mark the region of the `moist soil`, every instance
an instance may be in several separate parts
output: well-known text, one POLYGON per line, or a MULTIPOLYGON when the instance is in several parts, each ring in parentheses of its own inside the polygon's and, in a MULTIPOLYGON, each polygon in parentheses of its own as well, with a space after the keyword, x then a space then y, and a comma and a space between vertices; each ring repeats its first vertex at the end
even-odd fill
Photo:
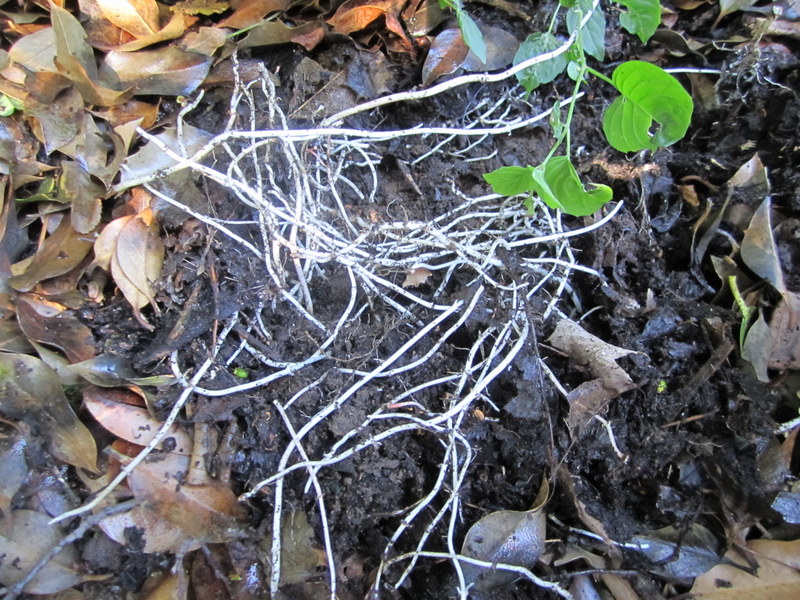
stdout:
MULTIPOLYGON (((788 383, 781 377, 769 385, 759 382, 733 345, 740 320, 708 260, 696 262, 691 252, 706 205, 715 211, 725 199, 727 179, 757 152, 768 170, 774 207, 786 221, 799 216, 798 56, 781 44, 746 43, 700 56, 671 57, 662 51, 663 66, 693 66, 719 69, 713 102, 698 102, 688 137, 666 150, 625 156, 610 150, 599 133, 607 90, 599 86, 573 122, 573 141, 583 177, 611 185, 624 206, 611 222, 574 242, 581 263, 600 272, 605 280, 580 272, 571 276, 571 301, 561 309, 599 339, 634 352, 618 361, 637 386, 613 399, 602 416, 610 423, 616 449, 604 424, 592 419, 578 434, 567 427, 568 403, 538 366, 541 358, 567 390, 587 381, 586 369, 547 343, 557 319, 530 310, 539 344, 529 344, 493 383, 461 429, 476 452, 460 494, 462 507, 455 540, 460 545, 470 524, 495 510, 528 510, 544 478, 550 480, 547 557, 533 571, 568 587, 574 565, 553 566, 570 544, 592 545, 573 531, 592 519, 617 542, 670 525, 683 532, 696 522, 710 529, 724 548, 737 526, 775 517, 768 506, 779 482, 763 466, 764 449, 775 444, 775 423, 793 416, 780 398, 788 383), (681 195, 679 186, 692 184, 696 196, 681 195)), ((175 349, 201 363, 214 341, 212 334, 229 315, 261 305, 272 339, 259 345, 269 357, 306 357, 314 342, 304 321, 275 302, 259 262, 202 226, 192 238, 179 224, 167 228, 168 258, 160 294, 166 308, 161 315, 148 314, 156 333, 144 331, 121 299, 82 315, 108 352, 129 358, 140 373, 166 373, 165 359, 175 349)), ((389 537, 415 502, 433 486, 443 452, 436 438, 419 432, 387 439, 320 473, 332 545, 336 550, 342 598, 364 598, 389 537)), ((482 150, 495 155, 477 166, 439 153, 411 167, 409 161, 423 152, 426 140, 382 144, 379 192, 372 203, 348 198, 352 213, 426 222, 456 205, 448 181, 470 195, 487 193, 480 173, 511 164, 537 164, 547 150, 549 130, 543 125, 486 141, 482 150)), ((271 402, 288 399, 330 370, 321 364, 266 388, 217 398, 193 398, 190 421, 207 423, 229 437, 211 470, 228 470, 236 494, 274 473, 290 438, 271 402)), ((199 576, 260 547, 271 526, 272 490, 268 487, 248 502, 249 534, 223 549, 211 547, 182 558, 197 599, 217 588, 220 597, 267 597, 267 592, 227 582, 214 587, 199 576)), ((330 352, 342 369, 367 369, 372 355, 389 356, 411 337, 414 328, 379 303, 339 338, 330 352)), ((123 597, 140 589, 151 574, 168 568, 174 556, 146 555, 96 538, 82 547, 89 570, 117 573, 107 582, 87 584, 88 597, 123 597)), ((356 395, 307 439, 305 449, 312 457, 323 457, 332 444, 390 398, 415 384, 401 375, 356 395)), ((383 107, 381 128, 398 129, 439 118, 456 123, 476 98, 506 92, 510 83, 451 91, 427 102, 383 107)), ((462 369, 466 353, 498 307, 489 292, 480 319, 471 319, 415 373, 426 380, 462 369)), ((383 598, 432 599, 456 597, 456 579, 450 564, 426 559, 399 590, 384 590, 383 598)), ((640 558, 625 555, 614 563, 643 599, 686 591, 689 582, 658 576, 640 558)), ((325 279, 315 278, 313 295, 330 301, 316 306, 316 316, 325 323, 336 318, 350 298, 350 283, 345 274, 331 269, 325 279)), ((288 476, 284 501, 291 510, 305 513, 321 548, 321 516, 301 476, 288 476)), ((287 49, 262 58, 272 70, 281 66, 281 102, 308 91, 293 88, 293 75, 305 54, 287 49)), ((312 414, 350 383, 347 374, 327 375, 316 392, 293 405, 291 415, 312 414)), ((243 354, 226 369, 218 369, 203 385, 218 388, 237 384, 230 368, 244 368, 253 379, 270 373, 261 363, 243 354)), ((233 220, 252 216, 222 189, 207 189, 216 213, 233 220)), ((549 598, 557 596, 524 580, 493 590, 495 598, 549 598)), ((358 54, 348 43, 317 50, 311 57, 323 66, 345 64, 358 54)), ((419 65, 405 57, 392 63, 395 90, 416 84, 419 65)), ((611 44, 608 64, 649 53, 627 35, 611 44)), ((789 288, 798 290, 796 238, 779 247, 789 288)), ((213 95, 194 124, 213 130, 224 117, 224 101, 215 104, 213 95)), ((531 25, 503 19, 503 13, 484 7, 477 17, 521 30, 531 25)), ((430 388, 414 397, 423 407, 443 407, 441 390, 430 388)), ((456 277, 441 302, 468 295, 470 281, 456 277)), ((699 20, 674 26, 686 36, 701 35, 711 12, 699 20)), ((285 589, 286 598, 322 598, 303 583, 285 589)), ((544 108, 555 102, 555 92, 545 85, 529 101, 544 108)), ((163 390, 155 407, 167 412, 177 393, 163 390)), ((716 237, 707 254, 729 254, 728 242, 716 237)), ((753 212, 762 198, 741 197, 734 201, 753 212)), ((742 225, 725 221, 727 232, 741 240, 742 225)), ((567 217, 566 228, 582 227, 592 220, 567 217)), ((432 536, 429 549, 444 550, 442 533, 432 536)), ((511 256, 503 280, 513 282, 515 263, 511 256)), ((723 33, 742 30, 738 16, 723 33)), ((322 565, 307 581, 326 579, 322 565)), ((422 283, 417 293, 430 295, 432 287, 422 283)), ((414 550, 400 543, 394 552, 414 550)), ((231 357, 235 342, 221 354, 231 357)))

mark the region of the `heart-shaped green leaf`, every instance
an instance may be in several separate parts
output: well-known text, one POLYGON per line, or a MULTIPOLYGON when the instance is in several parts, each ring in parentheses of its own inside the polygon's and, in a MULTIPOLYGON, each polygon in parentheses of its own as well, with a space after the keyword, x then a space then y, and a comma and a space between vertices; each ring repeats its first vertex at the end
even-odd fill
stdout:
POLYGON ((533 170, 533 187, 538 196, 550 207, 574 216, 582 216, 589 215, 595 212, 612 198, 612 190, 607 185, 593 185, 594 189, 586 191, 574 167, 567 156, 555 156, 533 170))
POLYGON ((626 7, 629 11, 620 13, 619 17, 620 23, 627 31, 638 36, 642 43, 646 43, 656 30, 661 21, 661 9, 659 0, 615 0, 620 4, 626 7))
POLYGON ((527 167, 511 166, 497 169, 494 171, 483 175, 484 179, 492 186, 494 193, 508 196, 512 196, 533 191, 533 167, 527 167))
POLYGON ((691 97, 676 79, 657 66, 641 61, 631 61, 622 64, 614 72, 612 78, 614 85, 622 95, 613 102, 604 115, 603 129, 609 143, 619 151, 626 152, 647 149, 653 150, 673 144, 685 135, 691 120, 693 105, 691 97))
MULTIPOLYGON (((530 67, 517 74, 517 78, 525 90, 530 93, 534 89, 541 85, 552 81, 563 72, 567 65, 567 58, 563 53, 548 60, 530 67)), ((536 33, 529 35, 519 48, 514 59, 515 65, 537 56, 541 55, 559 48, 562 43, 551 33, 536 33)))

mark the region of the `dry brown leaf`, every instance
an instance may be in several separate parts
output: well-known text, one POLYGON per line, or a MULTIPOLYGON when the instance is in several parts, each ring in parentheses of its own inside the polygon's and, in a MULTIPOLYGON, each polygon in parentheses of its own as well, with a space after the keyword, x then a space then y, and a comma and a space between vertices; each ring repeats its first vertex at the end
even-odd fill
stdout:
POLYGON ((54 371, 38 358, 21 354, 0 354, 0 395, 3 399, 0 412, 8 418, 26 422, 46 441, 52 454, 59 460, 97 473, 96 459, 97 451, 93 436, 75 415, 64 393, 60 380, 54 371))
POLYGON ((578 364, 588 369, 594 379, 584 383, 569 393, 570 411, 567 421, 573 431, 578 431, 596 415, 604 410, 609 401, 623 393, 636 387, 629 375, 616 363, 617 359, 635 352, 612 345, 589 333, 578 324, 568 319, 563 319, 557 325, 553 333, 548 341, 555 347, 564 352, 578 364))
POLYGON ((325 23, 312 21, 296 26, 290 26, 280 21, 265 21, 250 30, 244 38, 236 44, 241 49, 253 47, 267 46, 291 43, 296 43, 302 46, 307 50, 312 50, 325 36, 325 23))
POLYGON ((457 70, 466 58, 469 52, 469 48, 464 41, 460 29, 456 28, 442 30, 434 39, 422 69, 423 86, 429 85, 439 77, 450 74, 457 70))
POLYGON ((741 246, 741 257, 747 267, 771 284, 777 291, 784 293, 786 289, 781 265, 773 235, 770 215, 771 207, 770 197, 768 195, 761 204, 751 219, 749 227, 745 231, 741 246))
POLYGON ((115 50, 122 52, 133 52, 149 46, 180 37, 191 27, 197 22, 198 18, 185 13, 175 12, 165 26, 161 29, 147 36, 139 38, 118 46, 115 50))
MULTIPOLYGON (((800 596, 800 541, 754 540, 748 543, 748 549, 759 564, 757 575, 753 575, 744 570, 728 564, 720 564, 696 579, 691 591, 692 597, 699 600, 770 600, 800 596)), ((736 564, 747 565, 747 560, 737 550, 731 550, 726 555, 726 559, 736 564)))
POLYGON ((159 24, 159 9, 155 0, 94 0, 102 15, 110 22, 137 38, 141 38, 151 35, 160 29, 159 24))
POLYGON ((13 498, 27 478, 29 471, 25 454, 26 440, 20 435, 13 435, 0 438, 0 514, 8 516, 13 498))
POLYGON ((337 33, 347 34, 364 29, 380 18, 389 15, 397 16, 404 6, 405 0, 346 0, 337 10, 335 14, 327 21, 337 33))
POLYGON ((267 15, 274 12, 284 12, 290 3, 290 0, 244 0, 236 9, 233 14, 222 20, 217 26, 222 28, 243 29, 250 27, 259 23, 267 15))
MULTIPOLYGON (((64 537, 58 525, 50 525, 50 517, 45 514, 27 510, 16 510, 10 515, 0 519, 0 555, 4 556, 0 564, 0 582, 7 587, 20 582, 45 554, 64 537)), ((56 593, 89 580, 104 579, 108 576, 89 576, 78 573, 71 566, 78 563, 78 557, 74 547, 68 546, 53 558, 33 579, 23 590, 28 593, 40 595, 56 593)))
MULTIPOLYGON (((146 409, 126 402, 133 393, 119 388, 103 388, 95 386, 88 386, 83 393, 85 407, 104 428, 118 437, 131 443, 146 446, 161 428, 161 422, 150 415, 146 409)), ((192 441, 186 430, 174 424, 169 431, 168 436, 158 449, 189 456, 192 448, 192 441)))
POLYGON ((109 86, 119 88, 132 88, 137 95, 189 95, 197 89, 206 77, 212 62, 210 57, 193 52, 188 52, 172 46, 161 49, 135 52, 111 51, 106 54, 100 69, 100 78, 109 86))
POLYGON ((425 283, 432 274, 430 270, 424 267, 417 267, 408 271, 408 272, 402 284, 402 288, 417 287, 425 283))
POLYGON ((769 325, 770 333, 770 352, 767 367, 782 371, 789 369, 794 370, 800 370, 800 295, 788 291, 783 296, 780 302, 774 311, 769 325))
POLYGON ((35 294, 19 294, 17 298, 17 312, 20 325, 26 336, 33 341, 53 346, 63 351, 69 361, 73 363, 91 359, 96 355, 93 335, 89 329, 79 321, 71 311, 67 311, 65 306, 45 299, 35 294))
POLYGON ((164 456, 164 460, 140 463, 128 478, 128 484, 136 499, 140 501, 142 506, 175 526, 189 539, 201 544, 226 542, 237 537, 246 512, 229 486, 210 479, 202 485, 185 484, 184 480, 189 468, 189 457, 171 453, 164 456))
POLYGON ((11 286, 20 291, 30 291, 38 282, 70 272, 82 262, 91 249, 93 244, 91 240, 75 231, 71 226, 69 218, 64 217, 54 232, 44 240, 31 260, 24 260, 12 266, 13 275, 8 281, 11 286))

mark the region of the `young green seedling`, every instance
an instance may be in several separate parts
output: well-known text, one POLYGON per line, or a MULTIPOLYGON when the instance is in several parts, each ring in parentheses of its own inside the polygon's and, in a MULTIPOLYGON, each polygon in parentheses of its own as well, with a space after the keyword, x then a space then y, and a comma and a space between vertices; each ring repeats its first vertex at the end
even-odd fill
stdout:
MULTIPOLYGON (((641 61, 629 61, 617 67, 610 78, 587 65, 587 55, 601 61, 605 56, 605 17, 598 0, 561 0, 546 32, 531 34, 520 47, 515 58, 516 64, 556 49, 562 45, 555 34, 560 8, 568 8, 564 23, 574 43, 567 52, 521 71, 517 76, 520 83, 529 93, 539 86, 554 80, 565 71, 576 82, 565 119, 554 107, 551 119, 555 140, 545 159, 536 167, 504 167, 484 176, 496 193, 507 195, 534 193, 550 207, 575 216, 590 215, 612 198, 611 189, 603 185, 590 185, 590 189, 585 189, 571 161, 571 140, 570 129, 580 88, 587 84, 591 75, 615 87, 620 94, 606 110, 603 121, 603 130, 609 145, 622 152, 653 150, 673 144, 685 135, 691 119, 693 108, 691 97, 674 77, 655 65, 641 61), (566 153, 557 156, 556 152, 563 144, 566 153)), ((661 19, 658 0, 619 0, 629 10, 620 14, 620 23, 644 42, 652 35, 661 19)))

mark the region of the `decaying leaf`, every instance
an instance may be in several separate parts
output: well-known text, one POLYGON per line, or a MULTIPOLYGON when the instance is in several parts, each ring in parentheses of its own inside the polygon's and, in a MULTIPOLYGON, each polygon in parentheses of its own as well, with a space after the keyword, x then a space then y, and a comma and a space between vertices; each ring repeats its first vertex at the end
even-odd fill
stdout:
POLYGON ((210 56, 183 50, 174 46, 169 46, 162 49, 134 52, 111 51, 106 54, 100 69, 100 79, 116 89, 131 88, 139 95, 189 95, 197 89, 206 77, 213 61, 210 56))
MULTIPOLYGON (((305 584, 318 578, 318 568, 326 565, 326 561, 320 557, 316 536, 303 510, 294 510, 283 514, 281 524, 281 585, 285 586, 305 584)), ((266 535, 261 546, 268 555, 272 545, 272 535, 266 535)))
POLYGON ((259 23, 267 15, 274 12, 283 12, 289 5, 291 0, 245 0, 238 5, 234 12, 219 23, 218 27, 237 29, 245 29, 259 23))
POLYGON ((8 281, 11 286, 20 291, 30 291, 39 282, 70 272, 80 264, 88 254, 92 247, 93 242, 89 237, 80 234, 72 228, 69 218, 64 217, 54 232, 39 246, 36 254, 30 259, 26 259, 12 266, 13 275, 8 281))
MULTIPOLYGON (((63 535, 59 526, 50 524, 50 516, 29 510, 17 510, 0 518, 0 554, 3 558, 0 562, 0 583, 6 586, 11 586, 21 581, 38 562, 41 557, 60 541, 63 535)), ((27 593, 40 595, 57 593, 85 581, 104 579, 108 576, 89 576, 79 573, 72 568, 78 561, 76 548, 68 546, 58 554, 42 569, 24 589, 27 593)))
POLYGON ((150 304, 158 311, 154 301, 153 284, 160 278, 164 257, 164 245, 151 209, 147 208, 139 213, 119 218, 107 225, 95 241, 95 261, 98 266, 109 271, 120 290, 133 308, 137 317, 144 326, 152 328, 141 316, 140 309, 150 304))
POLYGON ((721 561, 720 543, 708 529, 695 523, 685 532, 671 526, 657 530, 645 535, 634 536, 629 543, 625 544, 625 548, 645 556, 651 563, 649 570, 654 573, 674 579, 691 579, 703 574, 721 561))
POLYGON ((11 508, 12 499, 25 481, 28 475, 28 466, 25 454, 25 449, 27 445, 25 438, 19 435, 0 437, 0 514, 8 515, 11 508))
POLYGON ((753 216, 750 222, 750 226, 745 230, 741 248, 742 259, 749 269, 771 284, 776 290, 782 293, 786 291, 782 270, 773 235, 770 216, 771 204, 770 198, 766 197, 753 216))
POLYGON ((570 411, 567 421, 571 429, 576 432, 584 426, 597 414, 603 411, 609 401, 623 393, 637 387, 629 375, 616 363, 616 359, 632 354, 632 351, 609 344, 589 333, 578 324, 568 319, 563 319, 557 325, 549 341, 555 347, 564 352, 578 364, 588 369, 594 379, 580 385, 569 393, 570 411))
POLYGON ((94 338, 90 330, 78 320, 72 312, 67 310, 65 306, 45 299, 35 294, 20 294, 17 298, 16 308, 19 322, 23 332, 30 340, 55 347, 63 351, 70 362, 79 362, 91 359, 95 356, 94 338))
MULTIPOLYGON (((161 428, 161 422, 149 414, 147 409, 131 403, 140 397, 132 392, 119 388, 103 388, 89 385, 83 392, 85 406, 100 424, 109 432, 126 441, 143 446, 147 445, 161 428)), ((176 424, 172 426, 167 437, 158 448, 182 455, 190 455, 193 441, 184 428, 176 424)))
POLYGON ((429 85, 441 76, 448 75, 459 69, 469 53, 469 49, 463 39, 459 28, 450 28, 442 31, 434 38, 422 69, 422 79, 424 87, 429 85))
MULTIPOLYGON (((546 516, 544 508, 549 492, 548 481, 545 479, 531 509, 526 511, 501 510, 488 514, 482 518, 469 529, 464 541, 461 554, 468 557, 495 563, 502 563, 532 569, 544 550, 546 531, 546 516)), ((519 578, 517 573, 500 569, 487 568, 462 562, 461 566, 466 584, 475 586, 471 589, 484 592, 507 584, 519 578)))
POLYGON ((748 552, 759 564, 756 574, 747 571, 748 562, 741 553, 734 549, 726 553, 726 559, 734 564, 719 564, 697 578, 691 590, 692 597, 698 600, 737 600, 741 598, 752 600, 772 600, 778 598, 791 598, 800 596, 800 540, 788 541, 762 539, 748 542, 747 547, 748 552), (733 566, 742 564, 743 568, 733 566))
POLYGON ((0 354, 0 395, 3 399, 0 411, 6 418, 27 422, 48 444, 53 455, 62 461, 97 473, 96 459, 97 451, 94 439, 89 431, 78 419, 68 402, 56 373, 38 358, 21 354, 0 354))
POLYGON ((800 370, 800 295, 792 292, 786 292, 773 313, 770 323, 770 352, 768 362, 769 368, 782 371, 787 369, 800 370))
POLYGON ((424 267, 417 267, 409 270, 402 284, 402 288, 417 287, 427 282, 432 273, 430 270, 424 267))

